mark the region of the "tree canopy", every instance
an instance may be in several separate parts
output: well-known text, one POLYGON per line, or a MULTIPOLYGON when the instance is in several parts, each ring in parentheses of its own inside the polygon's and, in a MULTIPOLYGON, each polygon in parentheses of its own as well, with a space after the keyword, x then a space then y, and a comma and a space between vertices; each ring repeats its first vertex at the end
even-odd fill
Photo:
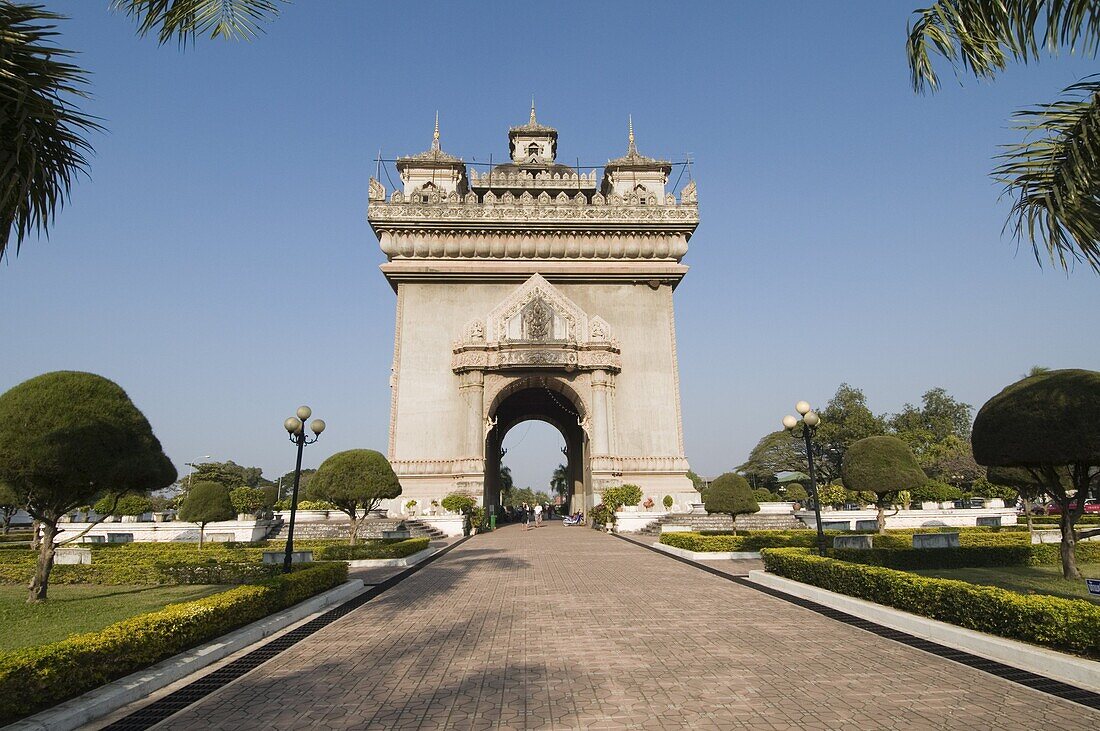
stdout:
POLYGON ((355 544, 360 523, 369 511, 375 509, 381 500, 396 498, 401 494, 401 485, 388 460, 378 451, 367 449, 352 449, 333 454, 322 463, 309 483, 308 498, 328 501, 350 517, 350 542, 355 544))
POLYGON ((875 415, 868 407, 863 391, 846 383, 842 383, 820 414, 821 422, 817 432, 817 440, 822 448, 822 459, 816 461, 823 483, 840 478, 844 455, 850 445, 861 439, 886 433, 886 423, 884 417, 875 415))
POLYGON ((970 437, 972 406, 954 399, 941 386, 926 391, 919 407, 906 403, 900 412, 890 417, 888 422, 889 430, 908 444, 922 466, 929 466, 938 460, 963 450, 970 437))
MULTIPOLYGON (((1041 266, 1043 249, 1052 264, 1067 269, 1075 261, 1083 261, 1100 273, 1100 204, 1094 179, 1100 166, 1100 149, 1094 141, 1100 133, 1100 81, 1093 75, 1064 89, 1062 99, 1015 113, 1016 128, 1026 136, 1023 142, 1008 146, 992 176, 1014 200, 1007 225, 1017 240, 1028 239, 1041 266)), ((917 91, 937 91, 940 82, 932 62, 933 53, 945 57, 954 69, 961 69, 981 79, 992 79, 1012 61, 1028 63, 1064 48, 1092 57, 1100 44, 1100 5, 1094 0, 1057 1, 1049 0, 937 0, 929 6, 915 11, 917 18, 910 24, 907 48, 913 88, 917 91)))
POLYGON ((759 509, 759 505, 754 497, 748 481, 742 476, 732 472, 727 472, 712 481, 706 492, 704 506, 708 513, 730 514, 735 520, 737 515, 756 513, 759 509))
POLYGON ((927 478, 908 446, 897 437, 886 435, 865 438, 853 443, 846 452, 843 464, 843 476, 845 487, 857 492, 871 492, 881 496, 902 490, 913 491, 925 483, 927 478))
MULTIPOLYGON (((1086 498, 1100 494, 1100 425, 1094 417, 1100 407, 1100 372, 1076 369, 1048 371, 1027 377, 1008 386, 982 406, 975 420, 972 437, 974 455, 978 462, 992 468, 1023 468, 1061 508, 1061 553, 1064 578, 1080 578, 1073 549, 1078 537, 1074 526, 1083 513, 1086 498)), ((1013 479, 1014 472, 997 471, 996 476, 1009 484, 1024 485, 1026 481, 1013 479)))
MULTIPOLYGON (((193 470, 181 478, 179 484, 185 492, 190 484, 202 481, 219 483, 231 490, 240 487, 260 488, 274 484, 262 477, 262 467, 247 467, 240 465, 231 460, 222 462, 208 462, 195 464, 193 470)), ((302 470, 304 479, 307 470, 302 470)), ((293 480, 293 471, 288 476, 293 480)))
POLYGON ((795 472, 806 469, 807 463, 805 444, 801 439, 792 438, 791 434, 784 430, 778 430, 763 436, 750 453, 748 459, 734 470, 740 474, 756 476, 765 486, 770 486, 775 480, 776 475, 783 472, 795 472))
POLYGON ((179 519, 187 522, 198 523, 200 527, 200 547, 204 541, 204 533, 206 525, 212 522, 226 521, 234 519, 236 515, 230 499, 229 489, 221 483, 203 481, 196 483, 190 489, 179 510, 179 519))

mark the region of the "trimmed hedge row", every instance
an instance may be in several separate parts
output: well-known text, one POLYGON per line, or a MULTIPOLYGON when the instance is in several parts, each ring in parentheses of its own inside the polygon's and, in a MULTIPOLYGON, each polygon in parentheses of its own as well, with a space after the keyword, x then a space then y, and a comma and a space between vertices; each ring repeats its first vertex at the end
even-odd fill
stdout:
MULTIPOLYGON (((228 546, 217 544, 200 549, 194 544, 133 543, 129 544, 81 544, 80 548, 91 548, 94 557, 91 565, 55 565, 51 573, 51 584, 233 584, 254 583, 278 574, 282 566, 261 563, 264 551, 281 550, 282 545, 260 546, 236 544, 228 546)), ((315 541, 296 543, 296 548, 314 551, 314 560, 343 560, 404 557, 428 547, 429 538, 403 540, 371 541, 352 546, 346 543, 315 541)), ((35 570, 37 554, 28 550, 18 551, 0 551, 0 584, 26 584, 35 570)))
POLYGON ((224 634, 347 581, 347 565, 341 562, 313 564, 287 575, 279 575, 256 585, 242 586, 192 602, 170 605, 161 610, 121 621, 98 632, 75 635, 59 642, 0 654, 0 726, 61 702, 224 634))
POLYGON ((426 537, 422 537, 393 542, 370 544, 365 543, 353 545, 345 544, 325 546, 315 550, 315 558, 323 560, 345 560, 404 558, 427 548, 431 539, 426 537))
POLYGON ((683 532, 661 533, 659 541, 663 544, 691 551, 711 551, 724 552, 757 551, 763 548, 798 547, 811 547, 816 545, 816 533, 808 531, 757 531, 737 535, 723 534, 712 535, 693 532, 683 532))
MULTIPOLYGON (((906 570, 923 569, 993 567, 1002 566, 1057 565, 1061 562, 1059 544, 1022 544, 1018 545, 985 545, 935 549, 889 548, 876 548, 869 550, 841 549, 831 549, 828 556, 847 562, 906 570)), ((1079 543, 1076 547, 1077 560, 1084 563, 1100 562, 1100 543, 1079 543)))
MULTIPOLYGON (((797 530, 792 531, 760 531, 727 533, 707 532, 684 532, 662 533, 659 540, 663 544, 691 551, 756 551, 763 548, 816 547, 816 532, 797 530)), ((1030 535, 1026 532, 993 532, 988 529, 968 529, 959 531, 961 545, 965 547, 994 546, 1030 546, 1030 535)), ((884 549, 911 549, 914 530, 873 536, 874 547, 884 549)), ((827 532, 826 537, 831 546, 833 535, 851 535, 827 532)), ((955 532, 951 531, 919 531, 924 532, 955 532)))
POLYGON ((930 578, 886 568, 856 564, 814 555, 803 549, 768 549, 762 552, 766 569, 773 574, 843 594, 890 606, 901 610, 975 630, 1100 658, 1100 607, 1086 601, 1039 595, 1025 595, 994 587, 981 586, 954 580, 930 578))

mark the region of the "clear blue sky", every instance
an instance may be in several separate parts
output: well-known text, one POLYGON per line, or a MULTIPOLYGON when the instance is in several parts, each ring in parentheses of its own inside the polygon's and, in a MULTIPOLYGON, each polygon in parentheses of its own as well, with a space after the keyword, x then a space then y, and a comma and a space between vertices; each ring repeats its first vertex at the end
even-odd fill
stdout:
MULTIPOLYGON (((1100 278, 1081 267, 1070 275, 1039 267, 1000 232, 1008 207, 987 175, 997 145, 1016 139, 1007 122, 1013 109, 1053 99, 1059 89, 1098 69, 1096 61, 1065 57, 1009 70, 993 83, 955 82, 946 66, 944 91, 924 98, 910 91, 904 53, 906 20, 917 2, 785 3, 454 3, 296 2, 254 43, 203 42, 185 52, 135 37, 127 18, 107 11, 108 0, 46 0, 47 6, 73 16, 62 28, 64 42, 92 72, 95 97, 84 108, 103 119, 110 133, 96 136, 91 178, 80 182, 48 241, 32 240, 0 269, 0 390, 49 369, 86 369, 117 380, 143 409, 176 465, 207 455, 263 467, 270 477, 293 468, 293 451, 280 424, 300 403, 309 403, 331 428, 305 458, 311 466, 341 448, 386 446, 395 297, 376 268, 384 259, 365 220, 367 184, 379 148, 388 157, 425 150, 438 109, 445 150, 469 159, 505 155, 507 126, 524 121, 531 94, 537 97, 540 120, 559 128, 561 157, 598 162, 624 152, 627 113, 632 114, 642 152, 674 159, 693 154, 703 220, 685 261, 693 267, 676 294, 684 424, 688 456, 697 471, 711 476, 737 464, 800 398, 821 406, 844 380, 864 389, 874 411, 894 411, 936 385, 977 406, 1032 366, 1100 368, 1100 278)), ((559 458, 560 439, 542 425, 512 430, 509 458, 519 484, 544 485, 559 458)))

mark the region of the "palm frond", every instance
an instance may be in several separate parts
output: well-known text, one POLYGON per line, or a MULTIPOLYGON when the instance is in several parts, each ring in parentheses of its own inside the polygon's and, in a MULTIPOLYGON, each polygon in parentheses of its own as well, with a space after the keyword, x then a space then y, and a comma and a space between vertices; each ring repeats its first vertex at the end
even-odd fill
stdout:
POLYGON ((956 70, 961 68, 979 78, 991 78, 1006 67, 1009 59, 1026 63, 1037 58, 1041 52, 1055 53, 1060 47, 1089 56, 1095 55, 1100 44, 1100 0, 937 0, 932 6, 914 11, 916 18, 908 27, 907 53, 913 86, 916 91, 936 90, 940 84, 931 59, 933 53, 944 56, 956 70))
POLYGON ((184 45, 206 35, 213 39, 217 38, 250 40, 263 31, 262 24, 274 19, 279 13, 279 3, 289 0, 113 0, 112 7, 122 11, 138 21, 138 34, 144 36, 154 32, 160 44, 164 44, 173 39, 184 45))
POLYGON ((57 32, 53 22, 65 18, 36 5, 19 4, 0 1, 0 261, 4 257, 14 233, 16 254, 29 232, 48 233, 48 227, 69 196, 73 180, 88 167, 86 156, 93 151, 84 134, 101 129, 93 118, 77 110, 72 101, 86 97, 87 73, 68 61, 75 53, 52 45, 57 32))
POLYGON ((1006 228, 1011 228, 1016 241, 1026 238, 1031 244, 1037 261, 1042 265, 1043 250, 1054 265, 1068 270, 1074 262, 1084 261, 1100 274, 1100 80, 1095 75, 1064 90, 1065 99, 1015 113, 1016 128, 1026 133, 1025 142, 1004 146, 1005 152, 997 157, 1002 161, 992 175, 1005 186, 1004 193, 1015 198, 1006 228))

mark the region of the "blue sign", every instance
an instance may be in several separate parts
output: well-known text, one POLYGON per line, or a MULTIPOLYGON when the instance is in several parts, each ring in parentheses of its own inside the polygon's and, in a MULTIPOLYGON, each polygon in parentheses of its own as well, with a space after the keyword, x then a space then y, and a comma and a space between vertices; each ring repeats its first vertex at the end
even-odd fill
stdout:
POLYGON ((1086 583, 1090 594, 1100 595, 1100 580, 1096 579, 1086 579, 1086 583))

